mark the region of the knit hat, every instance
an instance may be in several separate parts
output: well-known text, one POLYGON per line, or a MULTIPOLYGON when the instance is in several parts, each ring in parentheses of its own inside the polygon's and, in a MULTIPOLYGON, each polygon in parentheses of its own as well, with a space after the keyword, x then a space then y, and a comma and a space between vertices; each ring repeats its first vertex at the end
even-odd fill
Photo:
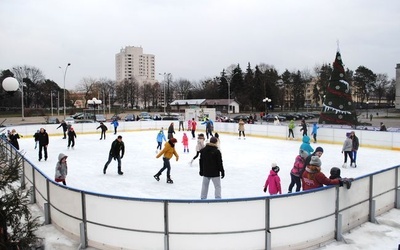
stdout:
POLYGON ((198 139, 204 139, 205 138, 203 133, 199 133, 201 134, 198 134, 198 139))
POLYGON ((272 167, 272 170, 276 173, 278 173, 280 170, 279 166, 274 166, 276 167, 272 167))
POLYGON ((299 154, 303 159, 306 159, 308 155, 308 152, 302 149, 300 149, 299 154))
POLYGON ((315 151, 316 152, 322 152, 323 154, 324 151, 322 147, 317 147, 315 151))
POLYGON ((312 156, 311 158, 310 165, 316 166, 320 167, 321 165, 321 161, 318 156, 312 156))
POLYGON ((211 137, 210 139, 210 143, 217 143, 218 139, 215 137, 211 137))
POLYGON ((177 143, 177 139, 175 138, 171 138, 169 141, 172 143, 177 143))

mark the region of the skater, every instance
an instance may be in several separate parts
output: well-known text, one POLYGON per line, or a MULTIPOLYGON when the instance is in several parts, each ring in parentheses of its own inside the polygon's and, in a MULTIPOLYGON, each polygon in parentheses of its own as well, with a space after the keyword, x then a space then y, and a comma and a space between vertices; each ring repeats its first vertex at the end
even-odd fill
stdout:
POLYGON ((39 142, 39 138, 40 134, 39 136, 40 130, 36 130, 38 131, 33 135, 35 143, 35 145, 34 149, 36 149, 39 142))
POLYGON ((338 179, 330 179, 325 176, 321 171, 321 161, 319 157, 317 156, 312 156, 311 159, 310 163, 305 169, 302 176, 302 185, 303 191, 309 190, 317 188, 322 187, 325 185, 339 185, 341 181, 338 179))
POLYGON ((278 117, 276 116, 275 115, 274 122, 275 127, 276 126, 280 125, 280 122, 278 117))
POLYGON ((314 124, 313 122, 313 125, 311 135, 313 136, 314 142, 315 144, 317 141, 317 131, 319 128, 317 125, 316 121, 314 124))
POLYGON ((106 162, 104 167, 103 170, 103 174, 107 174, 106 173, 107 168, 111 161, 113 159, 118 161, 118 173, 119 175, 123 175, 123 173, 121 170, 121 160, 123 157, 125 152, 125 148, 124 143, 122 140, 122 136, 119 135, 112 143, 109 153, 108 161, 106 162))
POLYGON ((357 136, 356 136, 354 131, 351 131, 352 147, 353 145, 352 153, 353 161, 350 166, 355 168, 357 167, 356 162, 358 149, 359 147, 359 140, 357 136))
POLYGON ((162 154, 163 156, 163 166, 153 177, 158 181, 160 180, 160 176, 165 169, 167 169, 167 178, 166 182, 173 185, 173 181, 170 176, 171 170, 170 160, 174 154, 177 162, 179 160, 179 156, 175 149, 175 145, 177 142, 176 138, 171 138, 164 144, 164 148, 157 154, 156 158, 159 158, 162 154))
POLYGON ((180 114, 178 119, 179 121, 179 131, 181 131, 181 126, 182 128, 182 130, 185 131, 184 126, 184 121, 185 119, 183 115, 181 114, 180 114))
POLYGON ((304 135, 302 139, 302 143, 300 147, 300 150, 302 150, 306 151, 308 155, 311 155, 312 154, 314 150, 310 144, 310 137, 306 135, 304 135))
POLYGON ((201 149, 203 149, 205 146, 204 141, 205 143, 205 138, 203 133, 200 133, 198 136, 196 147, 196 154, 192 160, 191 160, 190 164, 192 164, 195 159, 199 156, 201 149))
POLYGON ((208 141, 209 138, 209 134, 212 138, 213 137, 213 133, 212 135, 213 129, 213 123, 211 119, 207 118, 206 119, 205 121, 200 124, 204 125, 205 123, 206 127, 206 135, 208 141))
POLYGON ((72 148, 74 148, 75 142, 76 134, 73 128, 74 127, 70 127, 69 131, 68 132, 68 144, 67 148, 69 149, 71 145, 72 148))
POLYGON ((340 186, 346 185, 346 188, 349 189, 351 188, 351 184, 354 179, 352 178, 341 178, 341 172, 340 168, 334 167, 332 167, 330 171, 330 175, 329 179, 337 179, 341 181, 339 185, 340 186))
POLYGON ((380 131, 387 131, 387 129, 384 123, 382 122, 380 122, 380 131))
POLYGON ((241 139, 241 135, 243 134, 243 138, 245 139, 245 130, 244 125, 245 127, 245 123, 241 118, 238 123, 239 138, 237 139, 241 139))
POLYGON ((317 147, 314 152, 310 155, 309 154, 305 160, 304 166, 304 170, 309 164, 310 163, 312 155, 313 156, 318 156, 320 159, 324 151, 322 147, 317 147))
POLYGON ((19 147, 18 139, 20 139, 20 137, 18 133, 17 133, 15 129, 12 129, 11 133, 8 136, 8 140, 17 150, 21 149, 19 147))
POLYGON ((163 128, 161 128, 157 135, 156 141, 157 139, 157 144, 156 153, 158 153, 158 150, 161 150, 162 142, 164 141, 165 143, 166 139, 163 131, 163 128))
POLYGON ((62 120, 61 124, 57 127, 57 129, 61 127, 63 128, 63 135, 64 135, 62 139, 66 139, 67 128, 67 124, 66 124, 65 120, 62 120))
POLYGON ((293 129, 295 128, 295 124, 293 119, 291 120, 290 121, 288 125, 289 133, 288 138, 289 140, 291 135, 292 135, 292 139, 295 139, 293 129))
POLYGON ((58 157, 58 161, 56 165, 55 172, 55 181, 58 182, 62 182, 64 186, 65 184, 66 186, 66 178, 68 170, 67 163, 67 158, 68 156, 62 153, 60 153, 58 157))
POLYGON ((268 188, 270 195, 281 194, 281 187, 280 176, 279 178, 278 173, 280 170, 279 166, 277 166, 275 162, 271 164, 271 169, 268 176, 266 181, 264 187, 263 191, 266 192, 268 188))
POLYGON ((42 149, 44 152, 44 157, 45 161, 47 160, 48 156, 47 149, 49 142, 49 138, 47 133, 45 129, 44 128, 40 128, 40 131, 38 136, 39 146, 39 153, 38 157, 40 162, 42 158, 42 149))
POLYGON ((191 131, 192 129, 192 121, 190 118, 187 123, 188 123, 188 127, 187 131, 191 131))
POLYGON ((221 199, 221 181, 225 176, 225 172, 223 166, 222 156, 216 145, 217 141, 217 137, 211 137, 209 143, 207 143, 205 147, 200 151, 200 169, 199 174, 203 177, 202 184, 201 195, 201 199, 207 199, 210 179, 213 182, 215 190, 215 199, 221 199))
POLYGON ((300 132, 301 131, 303 132, 302 135, 303 136, 307 135, 307 125, 304 119, 301 121, 300 127, 301 126, 300 132))
POLYGON ((195 139, 195 134, 197 126, 197 123, 194 118, 192 118, 191 125, 192 140, 193 139, 195 139))
POLYGON ((170 125, 168 128, 168 137, 167 135, 168 140, 169 140, 174 137, 173 134, 175 134, 174 125, 174 124, 172 121, 170 125))
POLYGON ((96 129, 96 130, 100 128, 101 130, 101 136, 100 140, 104 139, 103 138, 103 135, 105 140, 106 138, 106 131, 108 130, 107 126, 104 125, 103 122, 100 122, 100 124, 96 129))
POLYGON ((214 136, 214 137, 218 139, 217 140, 216 144, 218 149, 220 150, 221 149, 220 145, 220 141, 219 134, 216 132, 214 136))
POLYGON ((343 155, 344 152, 344 164, 342 166, 343 168, 347 168, 347 156, 349 156, 351 164, 352 164, 353 160, 354 162, 352 155, 353 155, 352 152, 353 145, 352 144, 352 139, 350 137, 351 134, 350 133, 346 133, 346 138, 343 144, 342 151, 341 151, 343 155))
POLYGON ((301 178, 302 174, 304 171, 304 167, 305 159, 307 158, 308 154, 306 151, 302 150, 300 150, 300 154, 295 158, 295 163, 294 161, 293 167, 290 173, 291 178, 291 182, 288 189, 288 193, 292 193, 292 188, 293 190, 294 185, 296 185, 296 192, 299 192, 301 189, 301 178))
POLYGON ((185 134, 187 133, 183 133, 182 141, 184 149, 184 153, 187 153, 185 152, 189 153, 189 148, 188 144, 189 144, 187 135, 185 134))
POLYGON ((112 126, 113 124, 114 128, 114 135, 118 134, 117 133, 117 131, 119 124, 118 120, 115 118, 111 123, 112 126))

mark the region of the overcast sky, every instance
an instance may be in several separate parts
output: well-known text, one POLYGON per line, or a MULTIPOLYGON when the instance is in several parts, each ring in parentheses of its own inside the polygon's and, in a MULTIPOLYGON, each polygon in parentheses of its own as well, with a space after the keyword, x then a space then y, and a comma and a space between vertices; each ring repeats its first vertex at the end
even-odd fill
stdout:
POLYGON ((386 73, 390 78, 394 78, 396 64, 400 62, 400 0, 274 0, 170 0, 71 0, 67 1, 53 0, 0 0, 0 70, 26 65, 37 67, 44 73, 45 77, 62 85, 65 66, 71 62, 67 72, 66 89, 72 89, 85 77, 115 79, 115 56, 124 46, 142 46, 145 54, 154 54, 156 58, 156 69, 157 79, 161 81, 162 77, 158 73, 171 73, 174 79, 184 78, 193 81, 198 81, 219 75, 222 70, 233 64, 239 64, 244 71, 249 62, 253 68, 260 63, 272 65, 281 73, 286 69, 291 71, 308 69, 312 71, 315 65, 334 62, 338 39, 343 61, 348 69, 355 70, 360 64, 370 69, 375 73, 386 73))

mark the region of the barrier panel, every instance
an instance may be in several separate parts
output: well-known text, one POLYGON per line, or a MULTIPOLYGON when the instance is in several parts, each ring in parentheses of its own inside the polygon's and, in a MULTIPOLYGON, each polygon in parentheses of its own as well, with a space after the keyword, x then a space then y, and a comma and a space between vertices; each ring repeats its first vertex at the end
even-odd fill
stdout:
MULTIPOLYGON (((350 190, 343 187, 331 186, 304 192, 273 196, 251 198, 212 200, 176 200, 133 198, 98 194, 63 186, 46 177, 29 160, 24 158, 23 171, 23 179, 27 187, 33 187, 36 203, 55 226, 75 239, 80 239, 83 246, 90 246, 102 249, 265 249, 294 249, 315 247, 333 239, 338 239, 340 235, 367 221, 374 221, 375 216, 394 208, 398 202, 400 183, 399 165, 357 178, 353 183, 350 190), (292 212, 296 211, 306 211, 297 215, 292 212)), ((377 138, 371 135, 372 131, 356 131, 363 144, 392 149, 398 148, 399 133, 387 133, 377 138)), ((287 136, 286 126, 257 125, 247 125, 245 133, 249 135, 282 138, 287 136)), ((126 123, 119 127, 119 131, 126 131, 156 129, 169 126, 170 122, 151 121, 126 123)), ((342 143, 343 134, 351 129, 320 129, 319 137, 330 143, 342 143)), ((216 123, 215 127, 217 132, 237 133, 237 124, 216 123)), ((97 124, 75 124, 75 129, 82 133, 95 133, 97 124)), ((48 134, 56 135, 62 132, 47 124, 48 134)), ((20 127, 19 131, 31 132, 29 127, 20 127)), ((8 147, 16 153, 21 154, 12 147, 8 147)), ((3 144, 10 145, 2 139, 3 144)))

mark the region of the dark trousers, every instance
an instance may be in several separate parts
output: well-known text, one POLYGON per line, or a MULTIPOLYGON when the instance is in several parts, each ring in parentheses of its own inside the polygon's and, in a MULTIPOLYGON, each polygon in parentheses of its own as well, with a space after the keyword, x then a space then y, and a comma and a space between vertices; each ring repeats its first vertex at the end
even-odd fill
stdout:
POLYGON ((39 162, 42 158, 42 149, 44 152, 44 157, 46 161, 48 157, 47 150, 47 145, 40 145, 39 143, 39 162))
MULTIPOLYGON (((122 171, 121 170, 121 160, 120 155, 119 155, 114 158, 117 160, 118 164, 118 172, 122 171)), ((107 162, 105 163, 104 170, 106 170, 108 166, 111 162, 114 157, 110 154, 107 162)))
POLYGON ((291 173, 290 175, 291 177, 291 182, 288 189, 289 193, 290 191, 291 193, 294 186, 295 184, 296 186, 296 192, 299 192, 301 188, 301 178, 298 176, 296 176, 291 173))
POLYGON ((293 139, 294 138, 294 134, 293 129, 289 129, 289 133, 288 137, 290 138, 291 134, 293 139))
POLYGON ((171 170, 170 159, 163 157, 163 167, 159 170, 158 174, 162 175, 161 174, 165 169, 167 169, 167 175, 169 178, 171 170))
POLYGON ((117 127, 115 125, 114 130, 114 134, 117 134, 117 127))
POLYGON ((101 138, 99 139, 103 139, 103 135, 105 140, 106 138, 106 131, 101 131, 101 138))
POLYGON ((344 154, 344 163, 347 163, 347 157, 348 155, 350 159, 350 163, 354 162, 353 161, 353 152, 351 151, 345 151, 344 154))
POLYGON ((68 147, 72 146, 73 148, 75 144, 74 137, 70 138, 68 138, 68 147))
POLYGON ((193 138, 195 138, 195 130, 192 129, 191 132, 193 138))
POLYGON ((158 142, 157 149, 160 149, 161 151, 162 145, 162 141, 158 141, 157 144, 158 142))
POLYGON ((66 137, 67 130, 63 130, 63 135, 64 135, 63 139, 67 138, 66 137))
POLYGON ((208 128, 206 128, 206 138, 209 139, 209 134, 212 138, 213 137, 212 130, 208 128))
POLYGON ((192 159, 194 160, 200 155, 200 151, 197 151, 195 157, 192 159))

